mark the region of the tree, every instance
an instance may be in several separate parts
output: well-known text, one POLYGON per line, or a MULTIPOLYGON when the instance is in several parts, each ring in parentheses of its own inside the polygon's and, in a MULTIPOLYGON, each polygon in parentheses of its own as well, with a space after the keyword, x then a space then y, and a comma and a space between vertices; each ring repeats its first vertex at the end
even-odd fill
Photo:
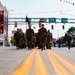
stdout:
POLYGON ((70 33, 72 35, 75 31, 75 27, 70 27, 67 32, 67 34, 70 33))
POLYGON ((66 43, 67 39, 67 34, 66 32, 62 40, 62 43, 66 43))
POLYGON ((69 33, 72 37, 73 33, 75 33, 75 27, 70 27, 66 33, 65 34, 63 38, 62 43, 66 43, 67 41, 67 37, 69 33))

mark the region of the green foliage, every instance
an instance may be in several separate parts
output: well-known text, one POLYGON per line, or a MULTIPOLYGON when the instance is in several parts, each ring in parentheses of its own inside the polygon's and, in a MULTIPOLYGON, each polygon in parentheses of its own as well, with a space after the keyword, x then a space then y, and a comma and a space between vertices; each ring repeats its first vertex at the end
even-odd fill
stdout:
POLYGON ((72 34, 73 33, 75 32, 75 27, 70 27, 67 32, 68 33, 72 34))
POLYGON ((66 33, 65 34, 62 40, 62 43, 66 43, 67 42, 67 38, 68 34, 71 34, 72 37, 73 33, 75 33, 75 27, 70 27, 66 33))
POLYGON ((67 34, 66 32, 62 40, 62 43, 66 43, 67 39, 67 34))

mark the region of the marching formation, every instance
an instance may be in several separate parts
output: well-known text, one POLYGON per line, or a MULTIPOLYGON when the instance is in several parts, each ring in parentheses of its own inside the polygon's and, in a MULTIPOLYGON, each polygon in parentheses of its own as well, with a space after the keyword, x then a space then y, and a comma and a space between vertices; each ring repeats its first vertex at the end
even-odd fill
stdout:
POLYGON ((16 33, 14 34, 14 38, 16 43, 16 47, 17 49, 26 48, 27 46, 28 50, 30 50, 35 47, 38 47, 40 49, 45 50, 45 47, 47 49, 51 49, 52 35, 52 34, 49 29, 47 32, 47 30, 44 26, 44 24, 42 24, 41 27, 36 34, 35 34, 33 29, 32 29, 30 25, 29 26, 29 27, 24 34, 22 31, 22 29, 17 29, 16 33))

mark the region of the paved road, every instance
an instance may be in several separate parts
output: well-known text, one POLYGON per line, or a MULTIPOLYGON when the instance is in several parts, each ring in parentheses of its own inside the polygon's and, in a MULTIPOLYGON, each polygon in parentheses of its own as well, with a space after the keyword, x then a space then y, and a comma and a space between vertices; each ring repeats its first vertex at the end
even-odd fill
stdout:
POLYGON ((0 46, 0 75, 75 75, 75 48, 71 48, 69 51, 68 48, 65 47, 61 48, 53 47, 51 50, 49 49, 43 51, 39 49, 36 48, 31 50, 23 49, 16 50, 16 48, 14 47, 7 47, 1 48, 0 46))

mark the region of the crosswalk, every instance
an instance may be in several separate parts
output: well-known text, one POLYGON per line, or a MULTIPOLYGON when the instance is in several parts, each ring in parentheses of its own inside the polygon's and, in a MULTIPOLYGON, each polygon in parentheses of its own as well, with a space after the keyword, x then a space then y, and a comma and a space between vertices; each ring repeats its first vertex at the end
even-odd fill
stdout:
POLYGON ((58 55, 55 51, 49 49, 42 51, 39 49, 36 48, 33 50, 32 51, 25 61, 19 66, 21 67, 17 67, 19 68, 12 74, 15 75, 75 75, 75 65, 71 63, 64 58, 60 56, 59 57, 59 53, 58 55))

